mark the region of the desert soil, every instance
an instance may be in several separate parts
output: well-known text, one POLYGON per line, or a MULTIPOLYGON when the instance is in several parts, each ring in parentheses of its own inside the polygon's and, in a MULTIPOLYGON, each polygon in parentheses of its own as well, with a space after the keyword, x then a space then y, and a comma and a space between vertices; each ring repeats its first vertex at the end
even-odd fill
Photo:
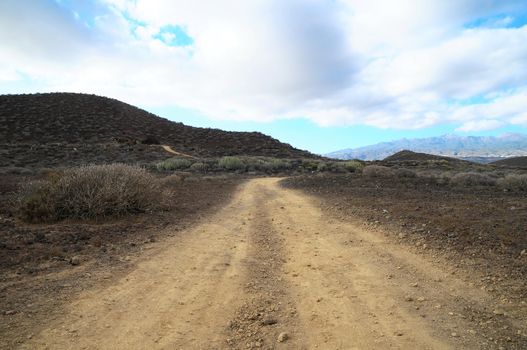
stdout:
POLYGON ((500 303, 493 296, 475 286, 469 274, 452 273, 452 268, 407 249, 379 232, 351 221, 332 217, 322 211, 316 199, 296 190, 282 188, 277 178, 252 179, 241 185, 230 202, 192 227, 153 243, 152 247, 139 256, 136 267, 120 279, 82 292, 61 310, 61 316, 50 320, 43 329, 19 346, 24 349, 213 349, 221 348, 314 349, 479 349, 493 348, 514 349, 527 348, 527 318, 500 311, 500 303), (489 327, 503 327, 500 339, 490 338, 485 331, 489 327))

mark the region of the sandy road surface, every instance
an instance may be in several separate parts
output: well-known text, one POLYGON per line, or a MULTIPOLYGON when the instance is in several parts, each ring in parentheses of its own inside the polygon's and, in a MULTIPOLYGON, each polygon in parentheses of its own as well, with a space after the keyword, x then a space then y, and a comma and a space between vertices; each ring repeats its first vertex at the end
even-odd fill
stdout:
MULTIPOLYGON (((281 188, 278 179, 254 179, 242 185, 229 204, 198 225, 175 237, 169 237, 143 256, 136 269, 110 287, 86 292, 68 306, 62 318, 24 344, 22 348, 77 349, 221 349, 225 348, 330 349, 460 349, 498 348, 496 344, 484 337, 479 327, 488 312, 490 300, 487 294, 452 275, 449 271, 388 241, 379 234, 354 225, 325 216, 312 198, 295 191, 281 188), (277 338, 282 331, 288 333, 288 339, 278 343, 277 338)), ((509 326, 525 330, 525 321, 510 319, 509 326)))

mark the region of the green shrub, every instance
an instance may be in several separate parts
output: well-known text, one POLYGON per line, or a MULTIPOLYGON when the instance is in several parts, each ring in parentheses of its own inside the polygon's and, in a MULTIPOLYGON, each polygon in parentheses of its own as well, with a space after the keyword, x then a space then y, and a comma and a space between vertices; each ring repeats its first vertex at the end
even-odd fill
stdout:
POLYGON ((329 169, 328 165, 326 163, 322 162, 320 162, 317 166, 317 171, 321 172, 326 171, 329 169))
POLYGON ((290 169, 292 166, 290 162, 285 160, 274 158, 263 158, 265 159, 258 158, 254 159, 249 157, 248 161, 248 165, 250 170, 257 170, 267 172, 275 172, 290 169))
POLYGON ((304 169, 312 171, 316 171, 318 169, 319 163, 319 162, 307 159, 302 159, 301 166, 304 169))
POLYGON ((496 180, 486 175, 478 173, 472 172, 465 172, 463 173, 459 173, 455 175, 451 178, 450 182, 455 185, 466 186, 492 186, 496 185, 496 180))
POLYGON ((394 175, 394 173, 392 169, 388 167, 384 166, 374 165, 369 165, 364 167, 362 172, 363 176, 368 177, 374 178, 379 177, 390 177, 394 175))
POLYGON ((351 161, 347 161, 339 163, 340 167, 341 167, 351 172, 359 172, 364 168, 364 164, 359 161, 355 160, 349 160, 351 161))
POLYGON ((158 170, 165 171, 180 170, 187 169, 191 166, 192 162, 187 159, 181 158, 171 158, 157 164, 156 166, 158 170))
POLYGON ((195 162, 197 163, 193 163, 190 167, 190 170, 198 172, 203 172, 207 170, 208 168, 207 164, 206 164, 202 162, 195 162))
POLYGON ((285 160, 279 159, 272 159, 269 164, 270 164, 271 171, 272 170, 277 171, 291 169, 292 167, 291 163, 285 160))
POLYGON ((498 185, 502 188, 511 191, 527 191, 527 176, 526 174, 520 175, 513 174, 505 176, 505 177, 498 180, 498 185))
POLYGON ((163 197, 163 193, 157 179, 142 168, 120 164, 112 164, 110 165, 93 165, 70 168, 48 180, 31 183, 20 192, 18 203, 18 211, 20 218, 28 222, 48 222, 72 218, 85 219, 114 216, 119 216, 129 213, 144 212, 158 207, 163 197))
POLYGON ((240 170, 245 169, 245 165, 243 161, 240 158, 232 156, 225 156, 220 159, 218 163, 221 168, 228 170, 240 170))

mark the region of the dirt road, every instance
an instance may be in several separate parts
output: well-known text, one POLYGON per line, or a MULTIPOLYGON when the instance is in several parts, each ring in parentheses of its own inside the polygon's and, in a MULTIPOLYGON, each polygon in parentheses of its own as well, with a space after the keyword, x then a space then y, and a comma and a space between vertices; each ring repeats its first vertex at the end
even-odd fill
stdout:
MULTIPOLYGON (((77 349, 203 349, 244 348, 311 349, 470 349, 499 348, 482 333, 482 323, 492 311, 490 295, 457 277, 451 271, 390 242, 378 233, 368 231, 361 226, 324 216, 314 199, 296 191, 280 188, 278 179, 253 179, 242 185, 229 204, 214 215, 176 237, 169 237, 142 256, 135 270, 109 287, 86 292, 68 306, 62 317, 24 344, 22 348, 77 349)), ((521 332, 526 330, 525 321, 509 319, 507 325, 521 332)))

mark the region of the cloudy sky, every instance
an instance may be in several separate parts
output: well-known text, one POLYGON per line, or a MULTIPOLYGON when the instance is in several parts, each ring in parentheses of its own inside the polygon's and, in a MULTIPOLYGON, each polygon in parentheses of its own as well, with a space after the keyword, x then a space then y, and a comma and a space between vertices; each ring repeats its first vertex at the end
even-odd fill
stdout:
POLYGON ((301 148, 324 152, 403 137, 415 137, 455 133, 476 135, 509 132, 527 132, 527 0, 286 0, 0 0, 0 93, 18 93, 64 91, 92 93, 116 98, 141 107, 165 117, 192 125, 238 130, 260 130, 301 148))

